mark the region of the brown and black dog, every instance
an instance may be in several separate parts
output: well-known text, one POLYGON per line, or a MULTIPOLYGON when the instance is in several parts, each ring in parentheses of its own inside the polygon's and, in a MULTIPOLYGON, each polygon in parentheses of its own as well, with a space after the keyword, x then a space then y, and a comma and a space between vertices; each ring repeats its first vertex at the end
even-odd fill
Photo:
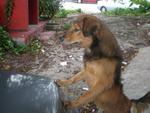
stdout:
POLYGON ((86 92, 76 100, 70 101, 72 102, 67 103, 68 107, 69 108, 73 108, 78 107, 91 101, 94 101, 96 105, 103 109, 104 113, 141 113, 147 108, 149 103, 150 103, 150 92, 148 93, 142 98, 138 100, 130 100, 124 95, 120 78, 121 74, 122 54, 117 42, 111 31, 104 25, 102 21, 97 18, 97 17, 89 15, 80 15, 68 31, 64 38, 65 42, 73 43, 78 42, 80 42, 85 49, 84 58, 84 68, 78 73, 74 76, 67 80, 58 80, 57 83, 58 85, 63 86, 67 85, 72 84, 81 80, 83 80, 87 83, 89 87, 89 91, 86 92))

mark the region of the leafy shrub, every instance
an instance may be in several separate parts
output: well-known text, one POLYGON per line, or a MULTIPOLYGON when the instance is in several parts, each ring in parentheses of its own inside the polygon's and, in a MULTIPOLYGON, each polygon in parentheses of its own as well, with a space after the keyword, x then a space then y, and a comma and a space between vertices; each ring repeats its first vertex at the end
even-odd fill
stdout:
POLYGON ((12 39, 8 33, 8 32, 3 29, 4 28, 0 26, 0 59, 1 59, 8 53, 12 53, 16 55, 18 55, 26 52, 37 53, 39 50, 41 46, 41 44, 39 40, 34 40, 28 45, 18 44, 14 41, 12 39))
POLYGON ((139 5, 139 8, 133 8, 135 9, 129 8, 124 8, 126 9, 121 8, 117 8, 113 10, 105 12, 104 13, 104 14, 109 15, 116 15, 131 16, 135 16, 144 15, 145 16, 150 15, 150 2, 149 2, 146 0, 130 0, 131 4, 129 5, 132 6, 134 4, 139 5))
POLYGON ((130 0, 132 4, 136 4, 140 6, 139 7, 140 11, 147 14, 147 13, 150 14, 150 2, 149 2, 146 0, 130 0))
POLYGON ((113 16, 111 15, 115 16, 113 15, 120 16, 133 16, 144 15, 146 14, 139 9, 137 8, 134 9, 130 8, 124 8, 126 9, 122 8, 116 8, 116 9, 109 11, 104 12, 104 14, 109 15, 113 16))
POLYGON ((144 11, 150 10, 150 2, 149 2, 146 0, 130 0, 132 4, 135 4, 140 5, 140 8, 144 8, 146 10, 144 11))
POLYGON ((60 2, 60 0, 39 0, 39 11, 40 17, 44 18, 42 17, 50 19, 53 17, 54 17, 54 15, 58 12, 61 5, 60 2))
POLYGON ((9 50, 14 48, 14 44, 9 35, 0 25, 0 58, 2 58, 7 50, 8 52, 9 50))
POLYGON ((146 0, 130 0, 132 4, 130 5, 135 4, 139 5, 139 10, 143 13, 147 13, 145 14, 149 13, 150 15, 150 1, 146 0))

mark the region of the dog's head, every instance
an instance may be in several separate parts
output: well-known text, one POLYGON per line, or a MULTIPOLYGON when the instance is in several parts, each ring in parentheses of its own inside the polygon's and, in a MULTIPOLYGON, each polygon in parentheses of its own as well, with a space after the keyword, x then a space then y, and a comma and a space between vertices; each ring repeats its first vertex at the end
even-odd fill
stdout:
POLYGON ((90 47, 93 42, 93 41, 92 37, 98 33, 98 29, 100 26, 99 21, 101 20, 98 20, 95 16, 87 15, 83 15, 79 16, 76 20, 76 22, 75 20, 66 34, 64 38, 65 42, 70 43, 80 42, 85 48, 90 47))
POLYGON ((82 32, 82 30, 79 24, 77 23, 73 23, 67 33, 65 34, 64 41, 69 43, 82 42, 84 38, 84 36, 82 32))
POLYGON ((119 46, 118 46, 117 42, 112 33, 107 27, 108 26, 104 25, 102 21, 96 17, 91 15, 80 15, 72 25, 64 37, 65 42, 70 43, 80 42, 82 44, 84 48, 88 48, 91 52, 90 55, 88 52, 88 56, 93 57, 103 57, 101 56, 110 57, 117 56, 121 57, 120 50, 119 46))

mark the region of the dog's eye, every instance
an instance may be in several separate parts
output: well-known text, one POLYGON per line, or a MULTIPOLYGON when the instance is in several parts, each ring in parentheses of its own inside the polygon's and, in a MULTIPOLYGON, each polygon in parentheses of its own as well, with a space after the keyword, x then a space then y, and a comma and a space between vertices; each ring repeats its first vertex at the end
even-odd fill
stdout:
POLYGON ((76 32, 80 31, 80 29, 74 29, 74 32, 76 32))

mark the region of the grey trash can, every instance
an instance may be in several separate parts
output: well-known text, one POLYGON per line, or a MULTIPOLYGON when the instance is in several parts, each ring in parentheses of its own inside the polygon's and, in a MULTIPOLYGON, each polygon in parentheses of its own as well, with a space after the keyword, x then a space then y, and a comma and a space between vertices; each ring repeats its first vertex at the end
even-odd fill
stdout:
POLYGON ((38 76, 34 75, 22 74, 12 72, 8 72, 0 71, 0 113, 78 113, 78 110, 70 111, 65 111, 62 104, 62 99, 63 95, 60 91, 56 84, 52 81, 45 77, 38 76))

